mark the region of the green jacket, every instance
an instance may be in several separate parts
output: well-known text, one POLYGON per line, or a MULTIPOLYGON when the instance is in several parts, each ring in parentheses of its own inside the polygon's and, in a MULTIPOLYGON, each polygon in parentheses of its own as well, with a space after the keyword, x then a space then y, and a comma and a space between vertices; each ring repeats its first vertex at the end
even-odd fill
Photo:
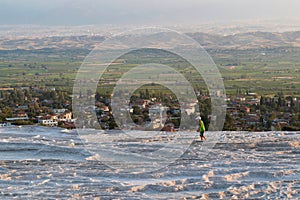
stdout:
POLYGON ((199 120, 199 122, 200 132, 204 133, 205 131, 205 126, 203 121, 201 120, 199 120))

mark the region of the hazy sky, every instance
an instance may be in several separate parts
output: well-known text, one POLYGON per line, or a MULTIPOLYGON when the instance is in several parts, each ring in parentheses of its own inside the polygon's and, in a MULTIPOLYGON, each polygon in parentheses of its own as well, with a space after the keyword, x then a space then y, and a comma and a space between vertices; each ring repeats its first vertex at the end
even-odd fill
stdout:
POLYGON ((238 20, 246 20, 287 19, 300 19, 300 0, 0 0, 0 24, 29 24, 52 25, 75 25, 98 24, 111 24, 115 25, 124 24, 138 24, 155 25, 192 24, 210 22, 214 22, 238 20))

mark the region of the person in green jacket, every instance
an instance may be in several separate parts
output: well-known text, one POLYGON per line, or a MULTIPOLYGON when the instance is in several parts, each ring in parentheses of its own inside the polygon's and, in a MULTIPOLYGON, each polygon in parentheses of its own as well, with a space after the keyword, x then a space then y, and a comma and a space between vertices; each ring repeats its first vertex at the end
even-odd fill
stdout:
POLYGON ((205 130, 205 126, 203 121, 202 121, 200 116, 199 116, 196 118, 199 122, 199 127, 197 131, 201 132, 200 133, 200 138, 202 141, 207 139, 206 138, 204 135, 205 130))

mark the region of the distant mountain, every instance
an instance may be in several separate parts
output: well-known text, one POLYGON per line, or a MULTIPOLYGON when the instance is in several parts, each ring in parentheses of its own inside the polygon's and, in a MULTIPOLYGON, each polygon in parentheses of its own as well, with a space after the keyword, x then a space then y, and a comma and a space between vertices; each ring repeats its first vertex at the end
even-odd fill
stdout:
MULTIPOLYGON (((264 32, 259 31, 255 32, 240 33, 226 36, 214 34, 197 32, 198 33, 186 33, 200 43, 204 48, 219 49, 254 49, 265 48, 288 47, 300 47, 300 31, 288 32, 278 33, 280 32, 264 32)), ((6 50, 21 49, 28 50, 49 48, 58 49, 92 49, 106 39, 106 37, 101 35, 95 36, 90 36, 84 35, 82 36, 71 36, 35 38, 12 38, 0 40, 0 50, 6 50)))
POLYGON ((263 32, 257 31, 259 32, 253 32, 243 33, 225 36, 216 35, 201 33, 189 33, 189 35, 205 47, 211 48, 232 49, 250 49, 263 48, 286 47, 300 47, 300 31, 279 33, 277 32, 263 32))
POLYGON ((16 39, 6 39, 0 40, 0 50, 9 50, 20 49, 29 50, 50 48, 57 49, 90 49, 94 48, 95 45, 99 44, 106 39, 105 38, 104 36, 66 36, 58 37, 60 36, 55 36, 53 37, 36 38, 32 38, 26 39, 28 38, 16 39))

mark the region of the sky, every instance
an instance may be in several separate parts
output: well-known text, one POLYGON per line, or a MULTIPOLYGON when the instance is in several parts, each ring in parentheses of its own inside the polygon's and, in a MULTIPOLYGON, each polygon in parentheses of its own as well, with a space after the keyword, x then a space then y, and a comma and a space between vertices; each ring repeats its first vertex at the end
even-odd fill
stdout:
POLYGON ((43 25, 87 25, 91 24, 108 25, 161 25, 190 24, 233 21, 242 20, 275 20, 280 19, 285 20, 296 19, 300 19, 300 0, 0 0, 0 25, 30 24, 43 25))

